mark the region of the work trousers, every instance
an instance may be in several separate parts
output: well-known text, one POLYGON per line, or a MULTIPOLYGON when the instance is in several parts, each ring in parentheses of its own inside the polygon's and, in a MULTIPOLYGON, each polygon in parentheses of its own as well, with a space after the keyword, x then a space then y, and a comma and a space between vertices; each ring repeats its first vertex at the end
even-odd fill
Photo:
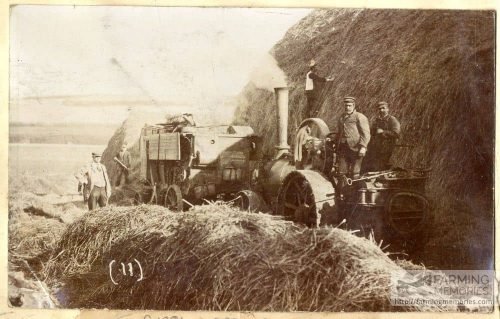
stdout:
POLYGON ((88 204, 89 210, 92 210, 98 207, 96 206, 99 205, 99 207, 105 207, 107 204, 108 199, 107 196, 105 187, 102 187, 94 186, 91 192, 88 200, 88 204))
POLYGON ((316 92, 312 91, 306 91, 307 105, 303 112, 303 116, 302 120, 307 119, 305 118, 317 117, 319 111, 317 108, 317 101, 316 92))
POLYGON ((119 171, 116 179, 115 186, 118 187, 118 186, 128 184, 129 180, 129 171, 124 169, 119 169, 119 171))
POLYGON ((356 178, 360 176, 361 165, 364 157, 359 156, 357 151, 352 151, 346 143, 341 143, 339 147, 339 174, 347 176, 352 178, 356 178))

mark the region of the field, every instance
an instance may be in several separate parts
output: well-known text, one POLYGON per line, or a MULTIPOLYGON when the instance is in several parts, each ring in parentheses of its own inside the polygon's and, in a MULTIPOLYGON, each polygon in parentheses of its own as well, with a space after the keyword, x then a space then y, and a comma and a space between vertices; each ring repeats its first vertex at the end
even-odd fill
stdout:
POLYGON ((117 125, 97 124, 53 124, 49 125, 37 124, 18 124, 14 123, 9 125, 9 143, 35 143, 66 144, 70 143, 75 144, 105 144, 111 136, 117 125))
POLYGON ((80 218, 86 210, 81 196, 77 191, 77 182, 73 175, 84 165, 90 161, 91 152, 104 150, 104 145, 13 144, 9 144, 9 295, 13 304, 22 296, 22 303, 24 307, 35 307, 39 308, 54 307, 55 301, 48 297, 44 290, 48 290, 44 283, 37 280, 35 273, 42 267, 47 255, 52 249, 67 225, 80 218))
POLYGON ((83 166, 91 161, 91 152, 103 152, 105 145, 50 144, 9 144, 9 188, 11 193, 26 191, 41 194, 55 193, 61 195, 75 194, 77 190, 77 184, 74 174, 83 166), (37 182, 47 182, 46 189, 41 188, 37 189, 37 182))
POLYGON ((11 143, 9 146, 9 173, 14 174, 19 174, 25 172, 40 176, 73 174, 78 168, 91 161, 91 152, 104 151, 105 145, 63 144, 23 144, 11 143))

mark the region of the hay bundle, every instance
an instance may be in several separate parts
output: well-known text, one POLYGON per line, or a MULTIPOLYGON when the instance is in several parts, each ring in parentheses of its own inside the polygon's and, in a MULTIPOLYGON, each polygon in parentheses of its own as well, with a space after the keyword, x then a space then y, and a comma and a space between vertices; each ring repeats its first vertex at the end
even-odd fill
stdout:
POLYGON ((140 309, 286 311, 319 311, 390 310, 389 295, 389 274, 402 270, 373 243, 338 229, 326 228, 316 230, 304 228, 270 215, 240 212, 226 205, 213 205, 197 206, 187 213, 173 213, 162 207, 145 205, 134 207, 109 207, 88 213, 84 218, 70 226, 60 240, 58 248, 44 270, 46 277, 53 285, 60 281, 64 286, 64 292, 68 307, 96 307, 140 309), (144 279, 137 283, 138 277, 116 275, 117 286, 110 281, 109 266, 113 259, 118 264, 139 261, 143 269, 144 279))
POLYGON ((14 260, 18 258, 25 259, 31 259, 48 252, 52 252, 56 247, 57 242, 64 231, 65 225, 60 217, 62 212, 52 205, 43 202, 36 196, 29 193, 19 193, 9 197, 9 258, 14 260))
POLYGON ((9 223, 9 256, 13 258, 30 259, 47 252, 52 252, 56 247, 56 245, 65 228, 64 224, 54 219, 48 219, 41 216, 35 216, 25 213, 19 213, 19 218, 14 221, 9 223))

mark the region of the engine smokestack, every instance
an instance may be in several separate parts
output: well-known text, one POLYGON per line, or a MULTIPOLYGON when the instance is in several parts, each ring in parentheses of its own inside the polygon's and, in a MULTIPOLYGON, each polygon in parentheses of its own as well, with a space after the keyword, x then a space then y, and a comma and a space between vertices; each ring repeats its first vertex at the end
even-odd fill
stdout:
POLYGON ((275 92, 276 102, 278 110, 277 114, 278 126, 277 125, 278 133, 278 144, 276 147, 277 151, 276 158, 280 158, 284 154, 289 153, 290 147, 287 142, 288 114, 288 97, 289 89, 286 87, 274 87, 275 92))

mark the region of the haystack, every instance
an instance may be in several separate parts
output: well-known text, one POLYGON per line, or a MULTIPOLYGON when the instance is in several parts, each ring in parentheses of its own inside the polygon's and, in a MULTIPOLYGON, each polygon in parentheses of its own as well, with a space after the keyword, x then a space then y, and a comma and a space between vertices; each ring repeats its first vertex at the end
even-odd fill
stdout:
MULTIPOLYGON (((357 109, 372 119, 375 115, 377 102, 387 101, 393 114, 401 121, 402 137, 393 157, 394 164, 406 167, 432 167, 429 183, 428 193, 436 204, 436 224, 441 227, 436 234, 453 231, 446 254, 436 250, 436 260, 448 256, 459 265, 445 264, 450 267, 489 267, 492 260, 492 208, 495 84, 495 13, 490 11, 393 10, 332 9, 314 11, 289 30, 281 41, 272 48, 272 53, 289 80, 290 100, 289 142, 293 145, 297 128, 306 100, 304 89, 310 59, 316 60, 319 75, 334 77, 334 81, 323 84, 318 100, 320 118, 324 119, 331 131, 336 131, 337 119, 343 111, 343 96, 355 96, 357 109), (465 244, 476 241, 478 247, 490 247, 483 260, 471 256, 465 260, 462 256, 450 255, 463 250, 451 248, 459 242, 465 244), (457 200, 467 212, 458 217, 453 207, 457 200), (463 227, 472 223, 475 231, 465 233, 463 227), (464 265, 470 262, 477 265, 464 265)), ((250 83, 242 93, 240 107, 236 114, 238 124, 252 126, 257 134, 268 137, 264 141, 264 149, 271 154, 276 140, 276 120, 273 93, 258 88, 250 83)), ((443 242, 437 239, 436 246, 442 246, 443 242)))
POLYGON ((389 301, 389 279, 391 274, 403 271, 377 246, 366 239, 356 237, 345 231, 333 228, 311 229, 302 227, 270 215, 245 213, 223 204, 196 206, 186 213, 173 213, 160 206, 108 207, 88 213, 83 219, 69 226, 44 270, 47 279, 52 285, 61 284, 66 301, 65 307, 83 307, 135 309, 284 311, 327 311, 440 310, 419 306, 408 308, 392 308, 389 301), (122 262, 126 265, 131 262, 134 275, 122 274, 119 266, 122 262), (116 285, 110 279, 110 264, 118 269, 111 269, 116 285), (140 282, 138 262, 141 266, 144 278, 140 282))
MULTIPOLYGON (((315 11, 289 30, 285 36, 271 51, 289 80, 290 91, 290 142, 306 103, 304 88, 309 60, 316 59, 319 73, 335 78, 323 86, 319 100, 321 116, 332 130, 336 129, 336 120, 343 111, 342 100, 345 95, 355 96, 358 110, 371 117, 375 116, 377 101, 388 101, 392 113, 402 121, 403 142, 412 147, 402 148, 395 158, 398 163, 415 166, 433 164, 432 186, 455 190, 459 194, 476 194, 485 189, 491 189, 493 148, 494 118, 494 12, 483 11, 361 10, 332 9, 315 11)), ((251 106, 239 110, 236 115, 240 121, 245 117, 257 133, 271 137, 265 140, 265 149, 271 151, 276 141, 276 118, 271 116, 261 116, 263 111, 275 110, 273 95, 250 84, 242 94, 251 106)))

